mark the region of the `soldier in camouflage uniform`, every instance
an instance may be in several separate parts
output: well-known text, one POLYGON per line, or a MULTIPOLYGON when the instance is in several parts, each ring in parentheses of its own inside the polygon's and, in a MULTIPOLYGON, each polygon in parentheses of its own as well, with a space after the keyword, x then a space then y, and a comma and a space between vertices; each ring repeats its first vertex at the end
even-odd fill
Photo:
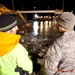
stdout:
POLYGON ((48 50, 46 55, 45 56, 45 67, 46 75, 75 75, 75 33, 73 29, 75 24, 75 17, 73 13, 69 12, 64 12, 60 14, 59 14, 57 18, 56 16, 56 22, 57 20, 56 26, 59 30, 62 34, 63 33, 60 38, 56 39, 53 43, 48 50))

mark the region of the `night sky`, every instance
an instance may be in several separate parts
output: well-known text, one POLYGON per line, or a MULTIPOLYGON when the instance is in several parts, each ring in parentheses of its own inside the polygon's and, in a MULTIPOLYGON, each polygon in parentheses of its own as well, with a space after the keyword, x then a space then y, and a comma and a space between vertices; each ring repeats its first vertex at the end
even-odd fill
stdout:
MULTIPOLYGON (((75 1, 73 0, 0 0, 0 4, 1 4, 12 10, 15 9, 13 10, 34 10, 34 6, 35 8, 35 10, 49 10, 47 9, 52 10, 58 9, 61 10, 64 8, 64 11, 73 11, 74 15, 75 13, 75 1), (14 8, 12 7, 14 6, 14 8), (12 4, 12 2, 13 2, 13 3, 12 4), (63 7, 63 5, 64 5, 64 6, 63 7), (13 5, 13 4, 14 4, 14 5, 13 5)), ((33 17, 34 14, 31 15, 31 14, 26 15, 29 17, 33 17)), ((41 15, 40 13, 39 15, 41 15)), ((42 15, 43 15, 43 14, 42 13, 42 15)))
POLYGON ((64 1, 64 10, 67 11, 71 11, 75 9, 75 5, 74 7, 75 3, 74 0, 5 0, 0 0, 0 4, 2 4, 8 8, 11 9, 13 9, 12 2, 13 1, 14 1, 14 9, 17 10, 24 10, 22 9, 27 10, 34 10, 34 8, 35 6, 36 8, 35 9, 38 10, 47 10, 49 7, 50 10, 61 9, 63 8, 63 1, 64 1))

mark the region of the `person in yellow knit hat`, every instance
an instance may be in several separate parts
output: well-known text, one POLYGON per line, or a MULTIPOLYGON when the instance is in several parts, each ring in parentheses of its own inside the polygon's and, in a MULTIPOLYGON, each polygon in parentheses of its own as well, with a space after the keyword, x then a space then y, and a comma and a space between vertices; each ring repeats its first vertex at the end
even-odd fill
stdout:
MULTIPOLYGON (((28 56, 28 52, 19 42, 19 41, 21 37, 21 36, 16 34, 16 33, 18 29, 17 25, 17 21, 13 16, 5 14, 1 15, 0 16, 0 75, 23 75, 22 72, 19 72, 18 69, 16 69, 17 66, 21 68, 23 71, 24 73, 25 71, 30 74, 31 74, 33 70, 33 64, 29 57, 28 56)), ((26 75, 28 74, 23 74, 26 75)))

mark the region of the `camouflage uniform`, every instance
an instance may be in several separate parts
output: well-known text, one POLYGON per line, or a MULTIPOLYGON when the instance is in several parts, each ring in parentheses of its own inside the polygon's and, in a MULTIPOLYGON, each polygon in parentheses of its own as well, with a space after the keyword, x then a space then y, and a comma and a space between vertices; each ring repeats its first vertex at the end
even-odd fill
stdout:
POLYGON ((49 46, 51 47, 49 48, 47 53, 45 57, 45 69, 47 74, 45 75, 75 75, 75 69, 74 71, 75 67, 75 32, 73 31, 68 31, 64 33, 63 34, 63 35, 54 42, 53 45, 49 46), (58 69, 60 70, 62 71, 58 71, 58 69), (63 71, 65 72, 60 72, 63 71), (72 73, 71 71, 72 69, 72 73))

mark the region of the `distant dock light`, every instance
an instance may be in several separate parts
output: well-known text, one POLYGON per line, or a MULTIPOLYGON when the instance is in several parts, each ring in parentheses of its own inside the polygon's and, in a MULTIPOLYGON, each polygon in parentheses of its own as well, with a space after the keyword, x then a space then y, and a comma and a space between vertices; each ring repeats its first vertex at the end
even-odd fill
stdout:
POLYGON ((38 18, 38 15, 36 14, 33 16, 36 18, 38 18))

